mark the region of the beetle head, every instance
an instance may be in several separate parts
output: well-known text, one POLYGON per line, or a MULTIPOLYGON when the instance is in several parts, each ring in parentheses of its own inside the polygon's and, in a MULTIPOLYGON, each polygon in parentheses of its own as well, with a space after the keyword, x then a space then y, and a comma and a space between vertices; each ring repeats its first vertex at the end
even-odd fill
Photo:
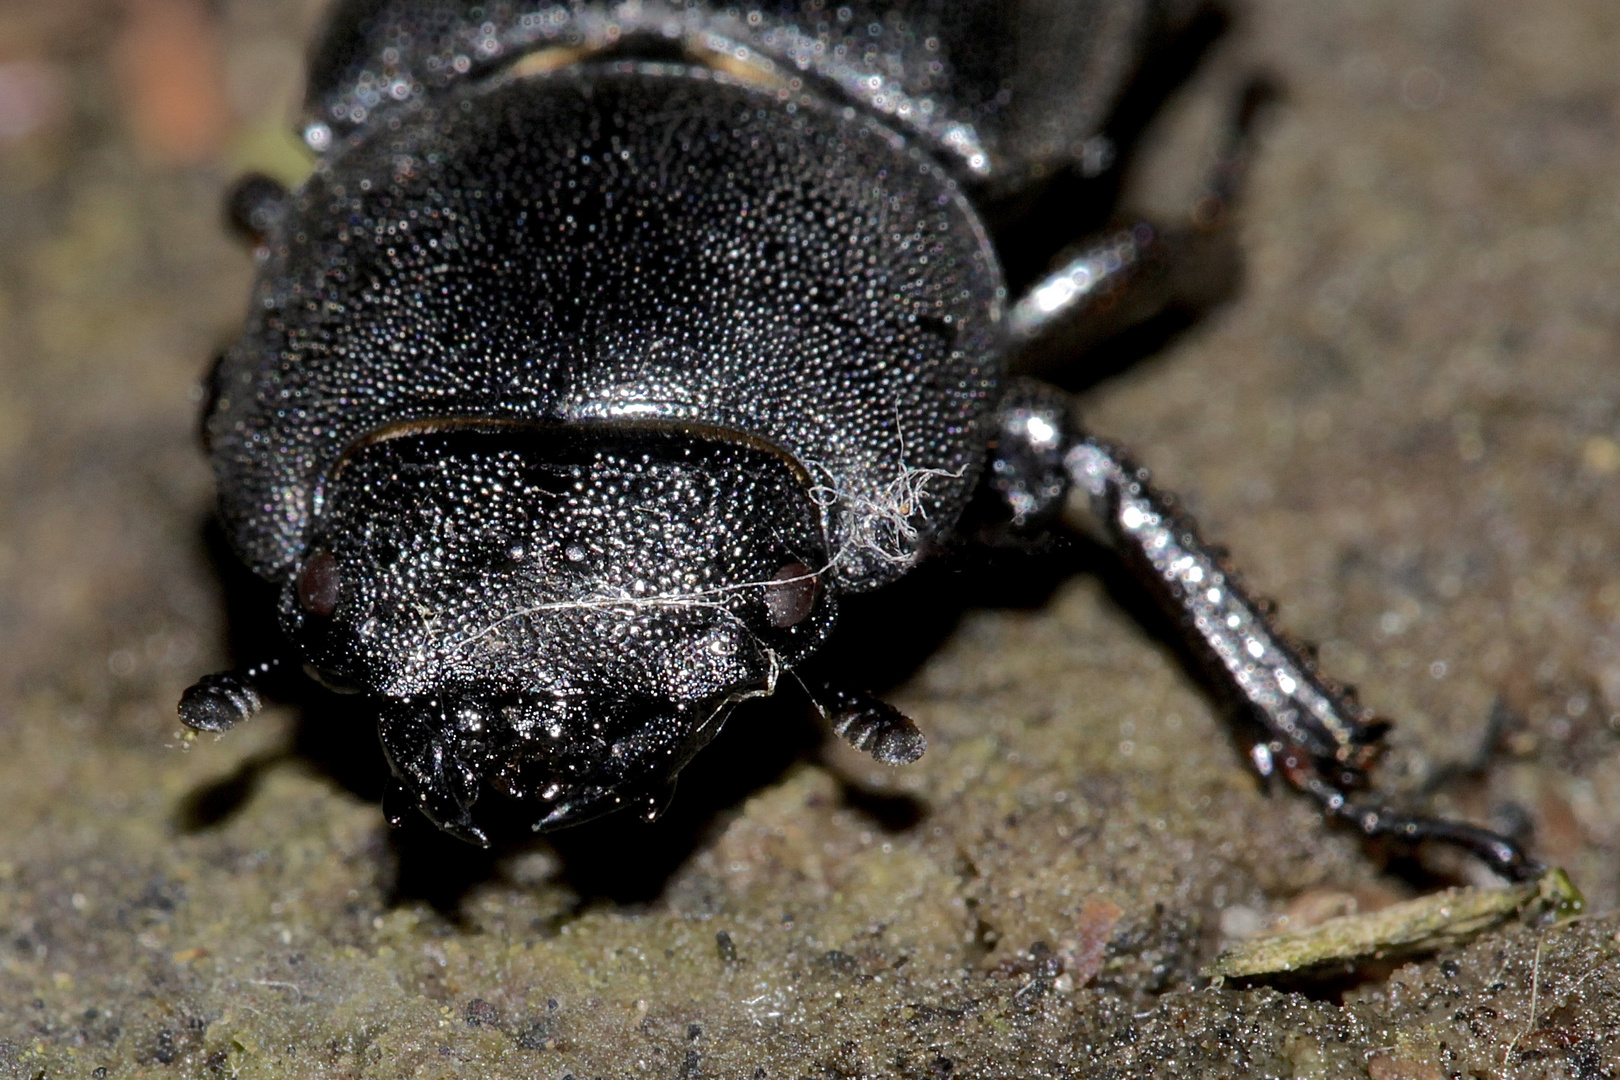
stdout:
POLYGON ((321 487, 310 548, 281 593, 281 622, 311 667, 336 688, 354 689, 379 699, 381 737, 395 773, 427 816, 457 836, 483 841, 469 810, 486 782, 508 795, 540 801, 540 829, 569 824, 655 796, 716 731, 733 701, 771 692, 778 674, 815 648, 832 627, 833 603, 816 578, 827 557, 816 508, 793 464, 769 448, 687 431, 497 426, 438 422, 408 425, 373 435, 352 447, 321 487))

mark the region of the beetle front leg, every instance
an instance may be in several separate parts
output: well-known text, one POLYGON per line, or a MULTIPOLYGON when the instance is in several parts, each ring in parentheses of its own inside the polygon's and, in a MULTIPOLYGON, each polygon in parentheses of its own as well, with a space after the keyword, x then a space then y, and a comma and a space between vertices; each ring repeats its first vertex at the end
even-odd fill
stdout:
POLYGON ((988 481, 1013 514, 1014 525, 1038 526, 1054 519, 1077 494, 1100 532, 1181 627, 1189 643, 1266 735, 1252 747, 1253 766, 1265 777, 1279 772, 1291 785, 1315 798, 1329 816, 1349 822, 1368 836, 1389 836, 1410 841, 1435 838, 1470 850, 1501 875, 1519 881, 1543 869, 1511 840, 1473 826, 1403 814, 1356 798, 1388 725, 1374 718, 1342 688, 1324 678, 1274 626, 1265 609, 1236 582, 1222 554, 1205 542, 1170 497, 1150 486, 1148 474, 1117 449, 1073 427, 1068 396, 1031 381, 1012 386, 1000 410, 988 481))

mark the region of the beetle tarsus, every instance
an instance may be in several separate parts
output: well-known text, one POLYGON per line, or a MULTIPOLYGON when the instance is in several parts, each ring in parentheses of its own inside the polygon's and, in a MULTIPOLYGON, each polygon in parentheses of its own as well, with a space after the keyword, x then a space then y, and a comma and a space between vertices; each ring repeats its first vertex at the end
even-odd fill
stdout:
POLYGON ((1511 881, 1525 881, 1540 876, 1548 867, 1532 857, 1515 841, 1485 828, 1437 818, 1404 814, 1386 807, 1371 806, 1348 797, 1333 786, 1318 779, 1303 788, 1319 801, 1328 816, 1347 822, 1368 837, 1387 837, 1411 844, 1423 841, 1436 841, 1464 849, 1482 861, 1495 873, 1511 881))

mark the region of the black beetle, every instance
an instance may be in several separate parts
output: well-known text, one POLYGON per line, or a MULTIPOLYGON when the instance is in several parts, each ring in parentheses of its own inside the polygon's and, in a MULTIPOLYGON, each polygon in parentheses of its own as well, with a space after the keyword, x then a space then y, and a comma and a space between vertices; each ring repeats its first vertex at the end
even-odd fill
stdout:
MULTIPOLYGON (((1014 302, 986 219, 1008 222, 1109 163, 1103 124, 1153 34, 1188 16, 1178 0, 907 0, 893 3, 532 0, 343 0, 313 59, 303 135, 321 160, 297 193, 257 179, 239 186, 231 210, 264 259, 247 329, 211 374, 205 428, 228 538, 248 566, 280 587, 280 624, 309 669, 330 686, 369 695, 396 779, 427 817, 461 838, 486 842, 471 810, 484 786, 539 803, 536 829, 567 825, 632 802, 656 814, 662 791, 740 699, 769 693, 828 637, 840 595, 889 583, 953 529, 976 490, 988 492, 1014 530, 1050 527, 1072 492, 1259 723, 1252 757, 1367 833, 1458 842, 1513 878, 1539 869, 1513 842, 1469 826, 1398 814, 1354 799, 1384 727, 1298 655, 1141 469, 1074 426, 1064 394, 1006 373, 1010 359, 1069 352, 1108 321, 1161 308, 1175 297, 1175 272, 1218 230, 1137 225, 1095 237, 1049 236, 1041 273, 1014 302)), ((892 764, 916 760, 925 743, 911 721, 871 697, 814 680, 806 687, 844 739, 892 764)), ((255 710, 260 667, 205 677, 181 701, 181 719, 196 729, 221 731, 255 710)), ((1252 94, 1201 213, 1211 227, 1230 192, 1252 94)))

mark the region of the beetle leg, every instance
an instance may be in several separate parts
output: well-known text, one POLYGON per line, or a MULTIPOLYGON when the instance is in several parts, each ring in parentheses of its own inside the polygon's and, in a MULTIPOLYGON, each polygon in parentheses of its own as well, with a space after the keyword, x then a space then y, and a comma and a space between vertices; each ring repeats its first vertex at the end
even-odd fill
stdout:
POLYGON ((1382 726, 1325 680, 1271 624, 1264 610, 1239 586, 1221 555, 1209 547, 1169 498, 1150 487, 1147 474, 1114 447, 1080 434, 1065 452, 1065 467, 1106 537, 1185 626, 1224 679, 1236 689, 1272 740, 1255 762, 1262 773, 1325 775, 1337 790, 1358 785, 1376 750, 1382 726))
POLYGON ((1369 837, 1387 836, 1409 843, 1432 840, 1457 846, 1472 853, 1498 874, 1514 882, 1538 877, 1547 867, 1531 857, 1513 840, 1487 829, 1449 820, 1404 814, 1390 808, 1370 805, 1334 788, 1319 776, 1311 775, 1299 786, 1318 801, 1328 816, 1345 821, 1369 837))
POLYGON ((1121 328, 1144 320, 1166 307, 1171 298, 1170 274, 1182 262, 1173 256, 1183 245, 1159 226, 1143 221, 1100 236, 1090 237, 1058 256, 1054 269, 1033 284, 1009 309, 1006 326, 1014 349, 1015 366, 1025 370, 1045 368, 1045 355, 1071 356, 1121 328))
POLYGON ((1245 86, 1233 108, 1220 148, 1185 221, 1173 225, 1139 221, 1082 240, 1057 255, 1050 271, 1028 288, 1009 310, 1007 324, 1016 369, 1033 372, 1055 367, 1099 341, 1176 308, 1202 313, 1224 299, 1240 276, 1238 253, 1230 228, 1231 213, 1250 155, 1254 119, 1275 93, 1269 83, 1257 78, 1245 86))
POLYGON ((913 763, 922 757, 926 749, 926 738, 911 719, 884 701, 866 692, 820 683, 813 686, 800 681, 822 718, 830 724, 835 734, 854 748, 885 764, 897 766, 913 763))
POLYGON ((1328 815, 1348 821, 1364 833, 1412 840, 1437 839, 1467 848, 1504 876, 1520 880, 1542 869, 1509 839, 1467 825, 1406 815, 1359 801, 1349 793, 1362 785, 1386 727, 1340 687, 1322 677, 1273 624, 1266 610, 1237 583, 1223 555, 1206 543, 1171 498, 1150 486, 1148 474, 1117 449, 1074 428, 1066 394, 1029 381, 1012 384, 1000 409, 988 480, 1022 526, 1039 525, 1054 518, 1072 493, 1082 496, 1092 523, 1184 630, 1191 645, 1266 734, 1251 756, 1262 776, 1278 772, 1295 787, 1315 797, 1328 815))

